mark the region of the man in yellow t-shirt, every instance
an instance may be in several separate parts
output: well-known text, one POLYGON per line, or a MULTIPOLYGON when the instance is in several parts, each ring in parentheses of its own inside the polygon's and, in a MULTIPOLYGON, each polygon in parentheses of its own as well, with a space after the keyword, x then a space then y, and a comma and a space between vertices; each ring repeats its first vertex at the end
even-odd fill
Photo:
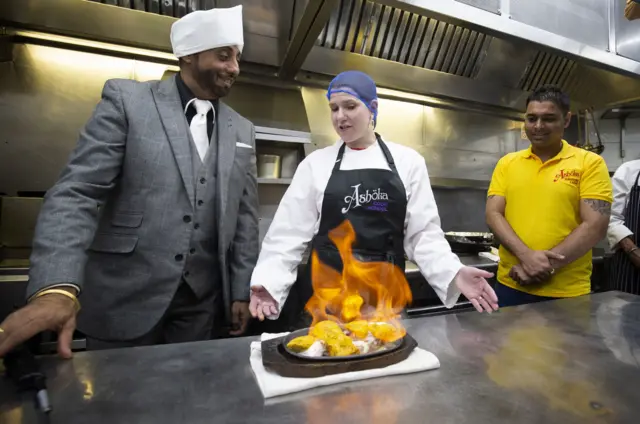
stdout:
POLYGON ((554 86, 544 86, 533 92, 527 100, 527 109, 525 117, 525 131, 531 144, 528 149, 509 154, 500 159, 495 169, 489 190, 486 211, 487 223, 500 242, 500 260, 496 292, 501 307, 533 302, 553 298, 573 297, 587 294, 591 291, 592 249, 596 243, 605 237, 609 220, 612 198, 612 184, 605 161, 597 154, 569 145, 563 138, 565 128, 570 124, 569 97, 554 86))

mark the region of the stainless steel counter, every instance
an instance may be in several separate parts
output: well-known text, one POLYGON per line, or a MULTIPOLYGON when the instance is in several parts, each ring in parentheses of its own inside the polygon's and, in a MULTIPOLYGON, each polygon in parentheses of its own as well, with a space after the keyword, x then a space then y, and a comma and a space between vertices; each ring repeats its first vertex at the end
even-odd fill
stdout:
MULTIPOLYGON (((478 268, 491 270, 492 269, 497 269, 498 264, 492 260, 476 255, 472 255, 460 254, 459 257, 463 265, 476 267, 478 268)), ((417 265, 413 262, 407 260, 405 268, 405 273, 408 274, 419 273, 420 271, 417 265)))
MULTIPOLYGON (((482 256, 469 254, 458 254, 459 258, 463 265, 475 267, 492 271, 497 269, 498 263, 482 256)), ((419 269, 416 264, 408 260, 405 267, 405 271, 407 274, 420 273, 419 269)), ((592 258, 593 263, 601 263, 604 259, 604 253, 594 251, 592 258)))
MULTIPOLYGON (((385 423, 582 423, 592 422, 625 423, 637 422, 640 411, 640 297, 614 292, 505 309, 491 315, 481 315, 474 312, 406 320, 408 330, 422 347, 435 353, 441 361, 441 369, 416 374, 371 380, 308 391, 264 402, 249 365, 249 344, 253 337, 188 344, 80 353, 70 362, 48 357, 44 362, 54 410, 50 422, 71 424, 132 423, 140 424, 185 423, 385 423)), ((25 424, 38 422, 30 403, 16 398, 3 381, 0 385, 0 422, 7 424, 25 424)))

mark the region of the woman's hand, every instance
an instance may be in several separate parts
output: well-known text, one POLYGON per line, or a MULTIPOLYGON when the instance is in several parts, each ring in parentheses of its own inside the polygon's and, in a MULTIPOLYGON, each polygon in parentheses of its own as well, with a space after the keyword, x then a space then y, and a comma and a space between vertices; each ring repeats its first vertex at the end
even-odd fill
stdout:
POLYGON ((471 267, 463 267, 458 273, 454 280, 454 282, 462 294, 471 302, 478 312, 483 312, 485 311, 490 313, 498 310, 498 298, 493 289, 486 280, 486 278, 492 278, 493 274, 483 270, 471 267))
POLYGON ((258 318, 261 322, 266 318, 279 314, 278 304, 264 287, 260 286, 251 287, 251 294, 249 308, 251 314, 254 318, 258 318))

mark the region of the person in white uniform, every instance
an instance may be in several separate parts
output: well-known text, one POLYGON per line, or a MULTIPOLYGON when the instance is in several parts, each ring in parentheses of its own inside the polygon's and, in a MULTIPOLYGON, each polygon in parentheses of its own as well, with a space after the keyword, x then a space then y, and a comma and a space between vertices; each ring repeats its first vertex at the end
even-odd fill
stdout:
MULTIPOLYGON (((342 265, 338 250, 329 239, 328 233, 348 219, 356 234, 356 241, 352 247, 354 256, 363 261, 389 261, 404 270, 405 256, 414 261, 446 307, 452 308, 462 292, 479 312, 497 310, 497 296, 485 279, 492 277, 491 273, 463 265, 450 248, 443 233, 424 158, 410 148, 384 140, 375 130, 378 108, 376 85, 368 75, 353 70, 337 75, 330 84, 327 95, 334 128, 341 139, 332 146, 315 151, 301 162, 265 236, 259 257, 251 279, 250 312, 255 317, 277 319, 297 278, 297 270, 308 242, 321 261, 340 272, 342 265)), ((297 280, 302 305, 313 295, 310 278, 297 280)), ((310 277, 310 263, 305 274, 310 277)))
POLYGON ((640 177, 640 160, 634 160, 622 164, 615 172, 612 180, 614 199, 612 206, 610 221, 608 228, 607 236, 610 247, 615 253, 611 261, 609 276, 610 288, 634 294, 640 294, 640 254, 638 234, 640 233, 640 186, 638 185, 640 177))

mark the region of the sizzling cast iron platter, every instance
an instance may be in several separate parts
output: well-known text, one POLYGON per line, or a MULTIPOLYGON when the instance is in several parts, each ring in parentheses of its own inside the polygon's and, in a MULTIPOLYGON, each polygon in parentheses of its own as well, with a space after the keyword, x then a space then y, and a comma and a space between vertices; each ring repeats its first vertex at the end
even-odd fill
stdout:
POLYGON ((286 344, 295 337, 307 335, 310 330, 308 328, 295 331, 287 335, 262 342, 262 360, 264 366, 282 376, 288 377, 307 378, 386 367, 405 360, 417 346, 417 342, 408 333, 401 339, 394 343, 391 347, 381 351, 360 355, 340 357, 309 358, 295 353, 286 348, 286 344))
POLYGON ((294 351, 287 347, 290 341, 298 337, 305 336, 309 334, 309 328, 306 328, 292 332, 284 337, 283 344, 286 353, 304 360, 311 361, 325 361, 330 362, 361 359, 376 356, 378 356, 397 349, 402 345, 402 338, 392 343, 387 344, 385 348, 374 352, 364 354, 335 357, 330 356, 314 357, 308 357, 294 351))

